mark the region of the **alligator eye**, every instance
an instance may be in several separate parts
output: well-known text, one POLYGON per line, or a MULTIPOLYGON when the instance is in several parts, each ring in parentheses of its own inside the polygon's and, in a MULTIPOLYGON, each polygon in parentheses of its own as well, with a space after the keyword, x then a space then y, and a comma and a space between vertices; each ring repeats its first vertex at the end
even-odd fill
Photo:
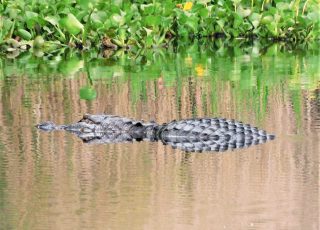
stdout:
POLYGON ((140 122, 139 122, 134 125, 137 127, 143 127, 142 123, 140 122))

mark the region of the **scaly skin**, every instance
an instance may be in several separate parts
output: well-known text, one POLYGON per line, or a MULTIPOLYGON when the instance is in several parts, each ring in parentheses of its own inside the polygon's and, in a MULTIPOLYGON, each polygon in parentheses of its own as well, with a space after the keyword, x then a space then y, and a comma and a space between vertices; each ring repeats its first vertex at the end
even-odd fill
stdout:
POLYGON ((231 149, 247 147, 254 144, 260 144, 270 140, 274 139, 274 135, 267 134, 266 132, 250 125, 235 121, 221 118, 204 118, 200 119, 189 119, 178 121, 173 121, 162 128, 159 139, 160 139, 165 143, 172 146, 174 148, 179 148, 187 152, 198 151, 224 151, 231 149))
POLYGON ((130 141, 142 141, 140 140, 156 141, 160 140, 165 144, 172 146, 174 148, 178 148, 188 152, 217 151, 225 151, 229 149, 248 147, 254 144, 260 144, 275 138, 275 136, 268 134, 264 131, 250 125, 235 121, 222 118, 210 118, 188 119, 177 121, 173 121, 167 124, 158 125, 154 122, 147 123, 113 115, 92 115, 86 114, 80 121, 73 124, 65 125, 56 125, 51 122, 45 122, 38 125, 38 128, 45 131, 64 130, 75 134, 85 142, 90 143, 112 143, 130 141))

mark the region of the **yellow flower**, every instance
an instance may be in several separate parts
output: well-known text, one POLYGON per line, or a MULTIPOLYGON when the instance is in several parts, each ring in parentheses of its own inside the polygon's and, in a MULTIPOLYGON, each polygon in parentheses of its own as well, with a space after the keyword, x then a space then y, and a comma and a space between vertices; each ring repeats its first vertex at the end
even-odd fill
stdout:
POLYGON ((191 9, 193 5, 193 3, 191 2, 186 2, 183 8, 184 11, 187 11, 191 9))
POLYGON ((205 72, 205 71, 202 65, 201 64, 197 64, 195 68, 196 74, 198 77, 203 77, 205 72))

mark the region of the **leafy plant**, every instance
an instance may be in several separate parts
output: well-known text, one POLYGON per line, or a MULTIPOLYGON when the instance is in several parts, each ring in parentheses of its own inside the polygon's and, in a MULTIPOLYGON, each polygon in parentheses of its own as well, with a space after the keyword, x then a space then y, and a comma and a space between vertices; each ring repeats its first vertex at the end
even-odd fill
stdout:
POLYGON ((28 42, 28 48, 32 48, 36 37, 40 36, 44 39, 43 52, 45 52, 66 46, 87 49, 91 47, 100 47, 104 38, 108 39, 119 48, 145 48, 165 46, 171 43, 174 38, 179 42, 201 37, 223 37, 241 39, 261 38, 275 40, 284 40, 293 43, 301 43, 319 39, 320 31, 320 8, 317 0, 298 1, 294 0, 274 0, 270 1, 262 0, 258 1, 246 0, 217 0, 183 1, 167 0, 163 1, 147 0, 126 1, 80 0, 70 1, 38 0, 7 0, 0 3, 0 47, 5 52, 12 52, 12 47, 8 44, 11 38, 22 44, 28 42))

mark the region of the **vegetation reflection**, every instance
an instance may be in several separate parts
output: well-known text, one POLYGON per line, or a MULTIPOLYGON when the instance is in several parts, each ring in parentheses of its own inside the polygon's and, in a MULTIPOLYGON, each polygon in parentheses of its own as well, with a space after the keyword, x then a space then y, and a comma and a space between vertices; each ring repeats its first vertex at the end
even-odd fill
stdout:
MULTIPOLYGON (((51 81, 58 77, 77 78, 84 76, 87 80, 87 84, 83 85, 80 91, 80 98, 86 100, 93 100, 98 96, 94 86, 100 81, 104 81, 108 91, 108 84, 117 78, 117 83, 121 85, 128 82, 130 86, 130 100, 134 104, 147 99, 147 84, 154 84, 155 96, 159 96, 157 90, 161 87, 171 87, 175 89, 177 101, 181 97, 182 87, 182 82, 189 81, 203 82, 209 88, 201 93, 201 101, 206 102, 209 98, 212 103, 203 105, 209 106, 212 112, 217 111, 217 101, 219 97, 217 90, 218 85, 224 82, 230 83, 232 87, 232 92, 238 103, 238 109, 242 108, 241 104, 246 97, 251 99, 251 105, 259 119, 263 118, 267 110, 268 96, 271 90, 286 87, 290 92, 292 105, 298 117, 301 110, 301 104, 302 96, 299 89, 307 89, 313 91, 319 88, 319 72, 318 68, 319 58, 319 51, 316 44, 293 51, 284 44, 273 44, 265 48, 258 43, 254 43, 248 46, 241 43, 233 43, 232 46, 220 39, 213 43, 200 44, 196 41, 191 45, 179 46, 168 50, 162 49, 153 50, 141 49, 136 52, 128 52, 120 49, 108 58, 100 58, 100 54, 93 52, 76 53, 67 50, 58 56, 49 55, 39 58, 29 53, 25 53, 15 61, 1 60, 1 79, 11 75, 26 75, 30 78, 46 81, 48 88, 51 81)), ((7 88, 15 87, 8 82, 7 88)), ((191 102, 193 97, 191 89, 190 94, 191 102)), ((179 108, 179 100, 176 104, 179 108)))

